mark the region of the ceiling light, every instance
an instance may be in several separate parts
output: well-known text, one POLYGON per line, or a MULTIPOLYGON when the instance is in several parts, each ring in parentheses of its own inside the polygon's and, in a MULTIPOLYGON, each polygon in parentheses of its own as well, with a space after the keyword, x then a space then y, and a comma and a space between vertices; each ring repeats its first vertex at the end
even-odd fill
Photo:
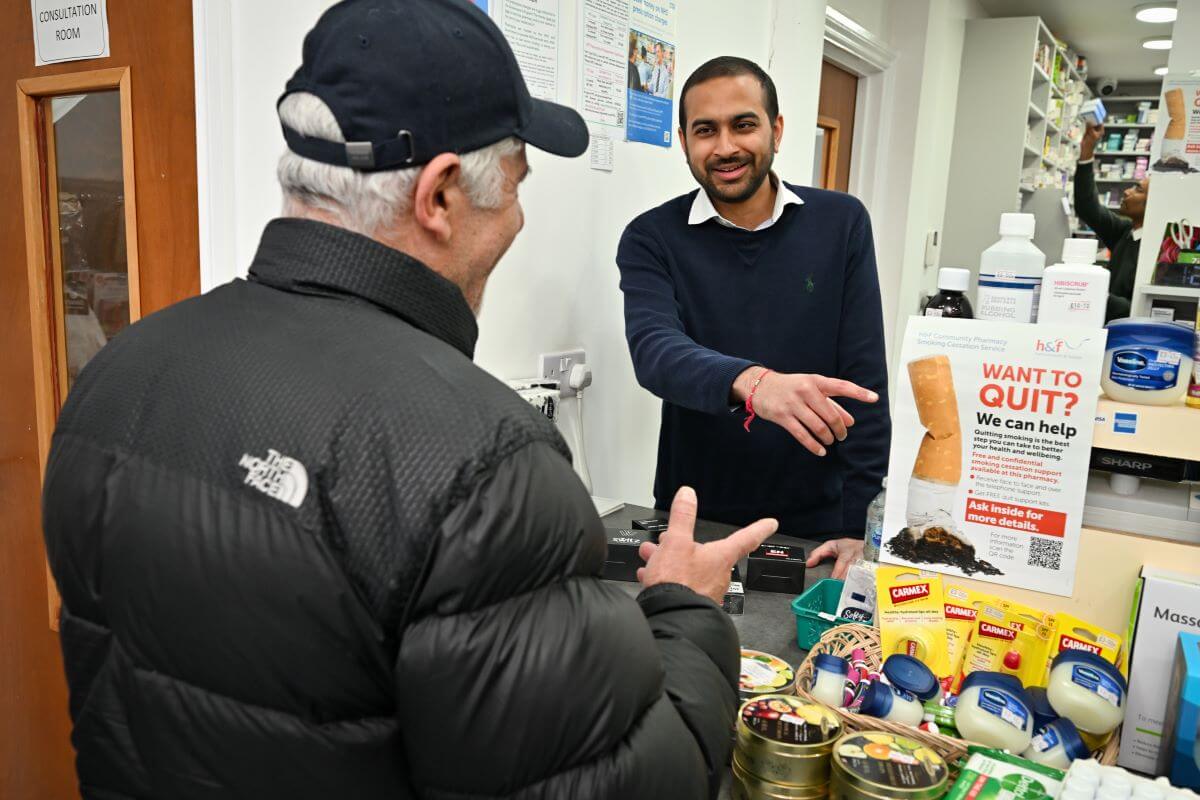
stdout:
POLYGON ((1176 3, 1159 2, 1135 6, 1135 16, 1138 21, 1149 23, 1170 23, 1175 21, 1177 17, 1176 3))
POLYGON ((1168 71, 1168 67, 1164 66, 1160 66, 1155 68, 1153 72, 1157 76, 1165 76, 1168 71))
POLYGON ((1168 37, 1151 37, 1143 40, 1141 44, 1143 48, 1151 50, 1169 50, 1172 46, 1172 40, 1168 37))

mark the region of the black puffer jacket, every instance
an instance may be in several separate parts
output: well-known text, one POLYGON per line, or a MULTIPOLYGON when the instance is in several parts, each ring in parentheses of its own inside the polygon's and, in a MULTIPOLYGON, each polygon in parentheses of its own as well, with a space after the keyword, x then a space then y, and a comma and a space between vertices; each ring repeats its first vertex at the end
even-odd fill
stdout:
POLYGON ((43 500, 50 564, 63 596, 62 630, 80 782, 85 796, 100 798, 690 798, 714 795, 728 755, 737 669, 735 630, 716 605, 680 586, 655 586, 636 601, 598 578, 605 546, 602 526, 555 430, 504 386, 471 363, 476 324, 458 289, 399 252, 347 231, 313 222, 281 219, 268 226, 249 281, 237 281, 153 315, 119 335, 87 367, 67 399, 54 438, 43 500))

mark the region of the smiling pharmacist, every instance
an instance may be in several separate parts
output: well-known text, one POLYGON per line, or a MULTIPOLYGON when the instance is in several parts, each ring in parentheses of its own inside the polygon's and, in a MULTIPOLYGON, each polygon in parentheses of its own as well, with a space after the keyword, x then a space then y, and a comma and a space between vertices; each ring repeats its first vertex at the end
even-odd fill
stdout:
POLYGON ((691 171, 701 188, 640 215, 625 229, 617 255, 625 304, 626 334, 639 383, 664 400, 654 492, 657 508, 667 508, 678 486, 694 486, 705 518, 737 525, 767 515, 779 519, 782 533, 826 541, 811 559, 837 558, 836 577, 861 550, 866 508, 885 475, 890 436, 880 295, 869 216, 860 201, 846 194, 786 184, 770 170, 784 131, 774 84, 762 69, 746 59, 722 56, 706 63, 690 76, 680 95, 680 138, 691 171))

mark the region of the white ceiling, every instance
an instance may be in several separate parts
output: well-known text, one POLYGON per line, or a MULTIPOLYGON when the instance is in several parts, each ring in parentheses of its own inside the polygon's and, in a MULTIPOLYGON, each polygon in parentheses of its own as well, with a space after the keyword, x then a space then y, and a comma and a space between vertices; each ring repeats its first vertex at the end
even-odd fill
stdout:
POLYGON ((1149 0, 978 0, 991 17, 1041 16, 1053 33, 1087 58, 1089 66, 1089 79, 1112 77, 1128 81, 1160 81, 1153 73, 1154 67, 1167 65, 1169 51, 1149 51, 1140 46, 1144 38, 1171 32, 1172 24, 1147 24, 1135 20, 1133 8, 1149 0))

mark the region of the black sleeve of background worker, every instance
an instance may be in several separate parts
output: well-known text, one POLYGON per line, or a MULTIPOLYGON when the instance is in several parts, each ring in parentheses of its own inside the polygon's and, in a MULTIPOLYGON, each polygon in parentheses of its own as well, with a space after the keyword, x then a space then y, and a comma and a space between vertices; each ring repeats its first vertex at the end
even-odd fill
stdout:
POLYGON ((731 624, 714 604, 683 588, 661 590, 644 614, 621 588, 598 579, 604 557, 604 530, 590 499, 563 456, 547 444, 536 443, 517 450, 476 481, 471 494, 449 512, 434 537, 421 582, 410 606, 395 673, 399 730, 415 787, 423 798, 482 796, 601 798, 699 798, 713 795, 727 757, 735 698, 731 672, 738 652, 731 624))
POLYGON ((1077 217, 1094 231, 1105 247, 1114 249, 1122 236, 1132 228, 1132 221, 1115 213, 1100 203, 1094 177, 1094 162, 1077 164, 1074 180, 1074 200, 1077 217))
POLYGON ((831 451, 840 462, 843 479, 842 505, 843 533, 847 536, 863 536, 867 505, 880 490, 883 477, 886 473, 890 447, 891 423, 887 391, 888 385, 880 292, 871 225, 866 209, 859 205, 859 218, 850 235, 841 314, 842 326, 838 340, 838 368, 835 376, 878 393, 877 403, 869 404, 844 398, 834 398, 855 420, 845 441, 835 444, 831 451))

